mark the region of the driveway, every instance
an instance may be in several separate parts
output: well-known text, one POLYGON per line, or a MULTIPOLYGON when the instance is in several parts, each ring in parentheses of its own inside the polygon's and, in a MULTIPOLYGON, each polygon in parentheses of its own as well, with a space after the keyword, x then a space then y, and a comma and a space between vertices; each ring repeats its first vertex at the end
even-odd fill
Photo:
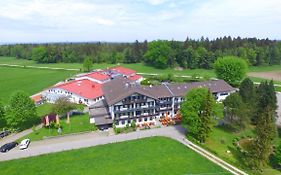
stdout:
POLYGON ((170 126, 168 127, 158 128, 128 133, 127 134, 111 135, 107 132, 95 132, 76 135, 71 135, 62 137, 58 137, 44 140, 40 141, 32 142, 27 150, 20 150, 16 148, 6 153, 0 154, 0 161, 2 161, 21 158, 39 155, 58 152, 68 150, 76 149, 93 146, 106 144, 119 142, 132 140, 149 137, 158 136, 163 136, 171 138, 178 141, 218 165, 232 173, 236 175, 246 175, 248 174, 227 163, 212 154, 189 141, 185 137, 185 130, 180 126, 170 126))
POLYGON ((177 138, 181 139, 185 137, 183 134, 184 130, 179 126, 175 127, 171 127, 159 128, 141 131, 132 132, 127 134, 109 135, 108 132, 94 132, 76 135, 72 135, 47 139, 39 141, 31 142, 29 148, 25 150, 19 150, 17 147, 8 152, 0 154, 0 161, 20 158, 39 155, 44 154, 58 152, 68 150, 77 149, 85 147, 89 147, 93 146, 125 141, 148 137, 157 136, 164 136, 177 138))

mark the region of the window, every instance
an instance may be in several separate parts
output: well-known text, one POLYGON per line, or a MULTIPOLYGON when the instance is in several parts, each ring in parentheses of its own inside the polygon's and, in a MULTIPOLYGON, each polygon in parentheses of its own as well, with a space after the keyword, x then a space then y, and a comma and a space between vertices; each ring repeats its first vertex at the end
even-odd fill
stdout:
POLYGON ((119 121, 115 121, 115 125, 119 125, 119 121))
POLYGON ((122 123, 123 126, 125 124, 125 120, 123 120, 122 123))
POLYGON ((128 120, 128 124, 132 123, 131 122, 131 120, 128 120))
POLYGON ((144 118, 144 121, 147 121, 147 118, 144 118))
POLYGON ((153 119, 153 117, 150 117, 151 122, 153 119))
POLYGON ((140 118, 139 117, 138 122, 142 122, 142 119, 140 118))

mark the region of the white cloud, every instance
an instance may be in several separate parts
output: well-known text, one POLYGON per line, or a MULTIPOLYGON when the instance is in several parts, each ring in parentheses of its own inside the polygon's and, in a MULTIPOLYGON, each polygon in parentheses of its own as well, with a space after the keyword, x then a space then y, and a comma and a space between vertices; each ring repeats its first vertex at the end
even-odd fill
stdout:
POLYGON ((27 40, 41 39, 43 41, 52 39, 55 40, 78 40, 83 41, 84 39, 116 41, 132 41, 136 39, 177 39, 184 40, 187 35, 198 38, 203 35, 212 38, 219 36, 227 35, 238 36, 236 35, 249 36, 280 38, 281 20, 280 0, 144 0, 132 1, 122 0, 118 1, 110 0, 107 1, 94 0, 0 0, 0 24, 1 28, 0 41, 9 38, 27 40))
POLYGON ((170 0, 145 0, 145 2, 151 5, 159 5, 167 2, 170 0))

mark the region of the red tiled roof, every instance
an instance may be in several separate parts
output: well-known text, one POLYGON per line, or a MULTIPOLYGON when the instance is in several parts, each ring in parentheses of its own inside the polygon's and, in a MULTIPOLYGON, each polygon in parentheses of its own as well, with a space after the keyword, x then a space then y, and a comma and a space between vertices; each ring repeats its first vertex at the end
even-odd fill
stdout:
POLYGON ((35 102, 41 101, 42 99, 42 95, 39 94, 39 95, 32 96, 31 99, 35 102))
POLYGON ((141 78, 143 77, 141 76, 136 74, 127 78, 130 80, 135 81, 140 79, 141 78))
POLYGON ((86 76, 100 81, 104 81, 110 79, 110 76, 102 73, 100 72, 92 72, 94 73, 90 73, 84 76, 86 76))
POLYGON ((84 98, 91 99, 102 96, 103 94, 103 92, 100 84, 95 82, 90 81, 90 80, 85 79, 83 80, 76 80, 69 82, 56 86, 55 87, 63 89, 67 91, 78 95, 84 98))
POLYGON ((129 75, 134 74, 137 72, 135 70, 129 69, 121 66, 117 66, 117 67, 110 68, 110 69, 115 71, 124 75, 129 75))

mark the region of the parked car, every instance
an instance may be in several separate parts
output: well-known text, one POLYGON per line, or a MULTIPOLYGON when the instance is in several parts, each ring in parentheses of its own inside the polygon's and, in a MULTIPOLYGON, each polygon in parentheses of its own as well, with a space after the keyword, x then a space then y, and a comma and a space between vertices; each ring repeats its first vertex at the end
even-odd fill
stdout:
POLYGON ((1 132, 0 133, 0 138, 2 138, 9 135, 10 133, 10 131, 3 131, 1 132))
POLYGON ((0 147, 0 152, 6 152, 12 149, 18 145, 18 143, 16 142, 13 142, 5 144, 4 145, 0 147))
POLYGON ((23 150, 21 149, 27 149, 30 143, 30 139, 26 139, 22 140, 19 146, 19 149, 23 150))

